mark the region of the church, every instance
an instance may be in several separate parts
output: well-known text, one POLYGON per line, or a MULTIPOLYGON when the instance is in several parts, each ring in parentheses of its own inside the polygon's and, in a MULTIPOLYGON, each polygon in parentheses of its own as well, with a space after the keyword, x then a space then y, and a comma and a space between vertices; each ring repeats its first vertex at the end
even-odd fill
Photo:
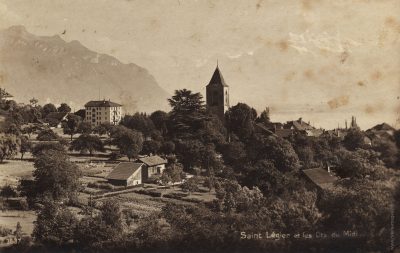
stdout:
POLYGON ((229 99, 229 86, 225 82, 225 81, 217 64, 217 66, 215 70, 210 81, 206 87, 206 103, 207 107, 212 113, 216 115, 224 122, 224 118, 225 112, 230 108, 229 99))

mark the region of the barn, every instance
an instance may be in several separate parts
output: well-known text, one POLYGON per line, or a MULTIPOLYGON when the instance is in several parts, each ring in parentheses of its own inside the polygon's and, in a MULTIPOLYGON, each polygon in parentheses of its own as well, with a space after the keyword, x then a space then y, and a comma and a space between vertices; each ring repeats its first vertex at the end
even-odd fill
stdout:
POLYGON ((122 162, 115 166, 114 168, 108 175, 106 178, 108 182, 114 185, 123 186, 129 186, 138 185, 142 184, 142 168, 144 164, 142 163, 126 162, 122 162))

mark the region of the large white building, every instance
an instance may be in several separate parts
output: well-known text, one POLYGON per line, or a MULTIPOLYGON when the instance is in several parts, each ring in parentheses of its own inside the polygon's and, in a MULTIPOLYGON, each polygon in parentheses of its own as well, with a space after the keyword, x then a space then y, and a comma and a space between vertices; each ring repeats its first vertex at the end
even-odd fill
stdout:
POLYGON ((90 123, 92 127, 98 126, 103 123, 109 123, 113 125, 118 125, 122 118, 122 105, 116 103, 109 100, 101 100, 99 101, 90 101, 85 104, 85 122, 90 123))

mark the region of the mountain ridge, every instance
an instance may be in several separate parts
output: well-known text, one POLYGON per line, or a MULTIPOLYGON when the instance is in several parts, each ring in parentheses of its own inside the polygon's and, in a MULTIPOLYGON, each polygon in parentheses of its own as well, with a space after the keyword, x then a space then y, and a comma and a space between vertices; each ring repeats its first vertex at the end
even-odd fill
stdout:
POLYGON ((124 105, 126 112, 131 113, 138 112, 149 112, 160 109, 166 109, 168 93, 160 87, 155 79, 148 70, 134 63, 123 63, 113 56, 96 52, 87 48, 77 40, 67 42, 58 35, 50 36, 37 36, 28 32, 23 26, 13 26, 0 32, 0 85, 8 90, 17 100, 26 102, 33 97, 38 98, 40 103, 51 102, 57 104, 64 102, 70 103, 74 109, 82 108, 84 104, 90 100, 109 99, 124 105))

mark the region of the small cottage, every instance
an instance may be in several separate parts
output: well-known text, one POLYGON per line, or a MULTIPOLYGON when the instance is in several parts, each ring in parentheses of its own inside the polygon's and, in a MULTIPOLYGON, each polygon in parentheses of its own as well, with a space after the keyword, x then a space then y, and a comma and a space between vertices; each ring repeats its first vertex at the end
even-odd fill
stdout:
POLYGON ((129 186, 138 185, 142 184, 142 175, 143 163, 123 162, 121 162, 110 172, 106 178, 108 182, 114 185, 123 186, 129 186))
POLYGON ((312 168, 310 169, 306 169, 302 171, 302 172, 310 186, 319 190, 323 190, 328 189, 334 186, 334 183, 339 179, 331 173, 331 172, 321 168, 312 168))
POLYGON ((160 176, 163 172, 165 169, 167 162, 167 160, 162 158, 161 157, 156 155, 157 156, 149 156, 137 159, 139 163, 140 162, 144 164, 142 171, 143 181, 155 176, 160 176))

